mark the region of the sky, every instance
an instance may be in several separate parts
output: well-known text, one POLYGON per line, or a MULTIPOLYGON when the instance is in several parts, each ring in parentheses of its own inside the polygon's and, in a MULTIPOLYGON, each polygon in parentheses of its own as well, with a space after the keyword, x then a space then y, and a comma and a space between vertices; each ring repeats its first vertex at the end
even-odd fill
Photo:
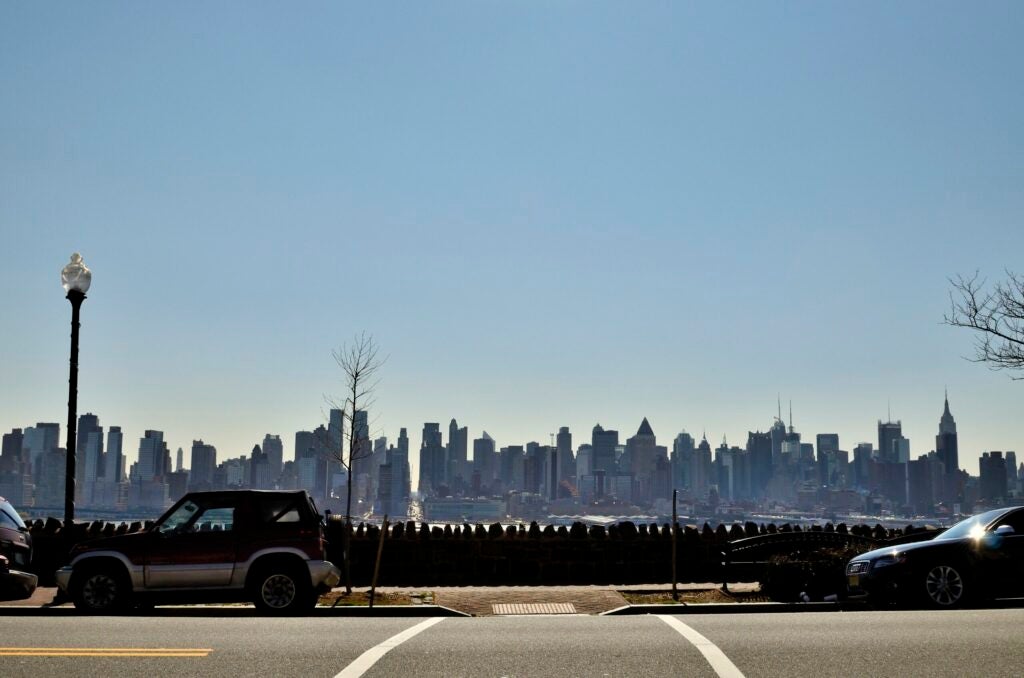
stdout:
POLYGON ((877 438, 878 419, 901 419, 914 457, 932 450, 946 387, 959 428, 961 464, 974 474, 982 450, 1024 450, 1024 384, 963 359, 973 352, 969 331, 945 326, 950 276, 979 272, 992 281, 1024 266, 1024 87, 1024 6, 1020 3, 612 3, 506 3, 0 3, 0 430, 66 419, 70 307, 60 286, 59 270, 77 250, 94 275, 82 312, 79 408, 123 429, 130 462, 145 428, 163 430, 172 451, 200 439, 217 447, 219 460, 246 454, 268 433, 280 434, 292 459, 294 433, 326 422, 326 396, 341 396, 345 385, 330 352, 366 331, 386 356, 373 414, 374 433, 394 439, 407 426, 415 451, 424 421, 467 425, 471 440, 487 430, 500 446, 539 441, 568 425, 578 446, 596 423, 632 436, 645 415, 664 446, 681 430, 743 446, 747 431, 769 428, 780 400, 803 435, 838 432, 843 450, 877 438))

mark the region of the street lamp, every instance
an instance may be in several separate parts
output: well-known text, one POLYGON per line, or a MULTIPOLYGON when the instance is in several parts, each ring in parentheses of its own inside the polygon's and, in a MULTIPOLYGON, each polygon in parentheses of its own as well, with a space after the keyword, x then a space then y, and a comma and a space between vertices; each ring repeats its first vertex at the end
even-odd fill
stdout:
POLYGON ((70 256, 70 261, 61 272, 62 283, 72 307, 69 391, 66 454, 65 513, 65 529, 69 531, 74 518, 74 507, 76 460, 76 423, 78 367, 79 317, 81 305, 91 284, 91 271, 84 265, 81 255, 76 252, 70 256))

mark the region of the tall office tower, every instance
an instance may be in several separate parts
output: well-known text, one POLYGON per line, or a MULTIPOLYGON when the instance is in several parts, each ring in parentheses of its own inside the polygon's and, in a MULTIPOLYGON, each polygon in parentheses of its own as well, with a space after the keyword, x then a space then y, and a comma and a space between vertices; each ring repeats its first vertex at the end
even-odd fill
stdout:
POLYGON ((885 422, 878 420, 878 456, 880 461, 885 462, 896 463, 898 454, 895 447, 896 441, 902 436, 901 425, 901 421, 889 421, 885 422))
POLYGON ((401 427, 397 447, 390 450, 388 460, 395 468, 395 483, 401 487, 395 496, 403 500, 407 503, 411 496, 411 473, 409 461, 409 441, 406 429, 401 427))
POLYGON ((102 427, 97 426, 87 431, 84 449, 84 465, 80 476, 81 480, 76 487, 76 493, 83 506, 94 506, 98 504, 101 498, 96 486, 98 479, 102 485, 103 478, 104 444, 102 427))
POLYGON ((771 432, 748 432, 748 438, 746 446, 746 452, 748 457, 750 480, 750 492, 753 497, 760 498, 764 496, 772 475, 772 458, 773 444, 771 432))
POLYGON ((445 466, 446 450, 442 443, 442 436, 438 423, 427 422, 423 425, 420 455, 418 491, 422 497, 433 496, 445 482, 445 466))
POLYGON ((263 441, 262 448, 267 457, 268 466, 271 482, 275 483, 282 473, 284 460, 283 459, 283 443, 279 435, 272 435, 267 433, 263 441))
POLYGON ((705 434, 698 446, 693 457, 693 464, 691 470, 691 488, 695 498, 701 498, 705 497, 712 482, 712 451, 705 434))
POLYGON ((681 491, 691 489, 691 477, 690 472, 692 464, 692 460, 695 450, 695 443, 693 437, 685 431, 681 431, 674 439, 672 452, 670 458, 672 470, 672 488, 681 491))
POLYGON ((454 484, 456 478, 460 478, 464 483, 468 482, 470 474, 467 461, 468 449, 468 427, 459 428, 454 417, 449 424, 449 441, 447 447, 447 478, 449 485, 454 484))
MULTIPOLYGON (((41 470, 40 461, 44 454, 55 451, 59 448, 60 425, 56 423, 45 423, 41 422, 24 430, 24 436, 23 449, 27 448, 25 454, 35 476, 41 470)), ((36 482, 39 482, 37 477, 36 482)))
POLYGON ((568 480, 575 483, 576 469, 576 463, 573 455, 572 440, 572 435, 568 427, 562 426, 556 436, 556 447, 558 455, 560 480, 568 480))
POLYGON ((180 472, 184 470, 184 465, 183 467, 184 459, 184 453, 182 447, 179 447, 177 451, 176 456, 175 472, 180 472))
POLYGON ((981 499, 998 504, 1006 500, 1007 488, 1007 467, 1001 451, 984 452, 979 459, 979 469, 980 473, 979 484, 981 499))
POLYGON ((837 455, 839 451, 839 434, 817 434, 816 438, 817 456, 818 480, 819 484, 826 487, 831 487, 836 484, 838 477, 837 455))
POLYGON ((904 464, 910 462, 910 441, 901 435, 893 441, 894 458, 894 462, 904 464))
POLYGON ((936 452, 944 467, 944 471, 947 476, 955 476, 959 470, 957 429, 955 421, 950 411, 947 393, 944 404, 944 411, 940 419, 938 435, 936 437, 936 452))
POLYGON ((168 453, 166 444, 163 439, 163 431, 146 430, 140 440, 138 452, 138 478, 142 481, 151 481, 155 479, 164 477, 170 471, 167 467, 166 460, 168 453))
POLYGON ((857 445, 854 450, 853 473, 854 484, 861 489, 870 489, 871 479, 871 468, 873 461, 874 451, 871 443, 864 442, 857 445))
POLYGON ((209 490, 216 489, 214 483, 214 476, 217 468, 216 449, 213 445, 207 445, 201 439, 193 441, 191 448, 189 490, 209 490))
POLYGON ((491 494, 491 488, 497 475, 496 460, 496 450, 495 441, 485 430, 481 438, 475 439, 473 443, 473 462, 474 472, 479 474, 481 489, 481 494, 488 496, 491 494))
POLYGON ((119 426, 110 426, 108 430, 104 466, 104 479, 109 485, 124 482, 125 478, 125 459, 123 453, 123 434, 119 426))
POLYGON ((542 488, 547 499, 553 501, 558 499, 560 484, 560 471, 558 459, 558 451, 556 446, 545 446, 541 448, 542 454, 545 461, 543 474, 544 480, 542 488))
POLYGON ((253 448, 250 459, 250 476, 248 480, 249 487, 253 489, 269 489, 271 486, 269 464, 266 453, 262 450, 260 445, 256 444, 253 448))
MULTIPOLYGON (((347 422, 345 413, 339 409, 335 408, 330 410, 327 431, 327 441, 320 441, 320 443, 328 453, 332 454, 335 458, 342 453, 345 440, 345 434, 347 422)), ((345 458, 348 459, 347 450, 345 450, 345 458)))
POLYGON ((80 480, 76 487, 78 498, 86 504, 92 504, 93 486, 97 478, 103 478, 103 429, 96 414, 87 413, 78 417, 76 449, 82 468, 79 476, 80 480))
POLYGON ((505 491, 524 489, 524 465, 525 451, 523 446, 508 446, 501 449, 498 462, 499 470, 499 479, 505 491))
POLYGON ((622 470, 633 474, 635 490, 634 499, 646 505, 656 498, 665 498, 655 496, 655 485, 662 486, 663 484, 657 482, 657 470, 659 466, 659 461, 664 457, 667 462, 667 455, 664 448, 659 448, 656 443, 656 437, 646 417, 644 417, 635 436, 627 439, 626 452, 630 464, 629 468, 622 470))
POLYGON ((614 430, 605 430, 597 423, 592 432, 592 458, 591 462, 592 472, 603 470, 609 476, 616 472, 616 448, 618 444, 618 432, 614 430))
MULTIPOLYGON (((373 461, 372 457, 373 445, 370 435, 368 412, 364 410, 357 410, 354 414, 354 433, 356 440, 351 463, 354 476, 353 480, 359 483, 366 483, 360 477, 368 477, 372 472, 373 461)), ((346 459, 348 458, 351 441, 346 441, 344 444, 346 459)))
POLYGON ((593 475, 592 461, 593 449, 591 444, 581 444, 577 450, 576 455, 576 476, 574 480, 574 484, 578 490, 582 487, 583 477, 593 475))
POLYGON ((2 447, 0 447, 0 473, 22 474, 22 450, 25 438, 23 430, 19 428, 14 428, 11 432, 3 435, 2 440, 2 447))
POLYGON ((1015 451, 1006 451, 1004 455, 1007 469, 1008 496, 1018 496, 1020 488, 1017 476, 1017 463, 1015 451))

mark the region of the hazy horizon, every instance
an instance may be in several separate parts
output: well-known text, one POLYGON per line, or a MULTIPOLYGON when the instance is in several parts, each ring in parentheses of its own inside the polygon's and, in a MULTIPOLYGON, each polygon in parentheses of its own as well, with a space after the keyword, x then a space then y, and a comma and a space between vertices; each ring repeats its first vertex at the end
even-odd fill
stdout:
POLYGON ((978 271, 994 280, 1015 267, 1024 248, 1024 90, 1021 86, 1023 5, 1003 1, 970 7, 954 3, 622 6, 608 3, 504 6, 472 3, 395 7, 319 4, 294 7, 222 3, 0 6, 0 237, 6 261, 0 269, 0 430, 53 421, 66 425, 69 319, 58 274, 72 252, 80 251, 95 277, 82 313, 79 408, 123 429, 129 462, 145 429, 163 430, 172 452, 202 438, 224 458, 247 454, 268 432, 281 435, 291 459, 295 433, 326 422, 324 396, 344 390, 330 351, 365 330, 389 357, 377 395, 376 430, 395 440, 400 426, 409 429, 414 479, 423 422, 456 419, 476 438, 486 429, 501 446, 539 441, 569 425, 577 447, 597 422, 628 439, 646 415, 663 446, 681 430, 742 446, 748 431, 770 427, 778 395, 809 443, 818 432, 839 433, 843 450, 876 438, 877 419, 900 419, 914 458, 933 449, 946 386, 959 431, 961 465, 974 475, 983 450, 1024 450, 1023 385, 962 358, 973 353, 970 333, 942 325, 951 276, 978 271))

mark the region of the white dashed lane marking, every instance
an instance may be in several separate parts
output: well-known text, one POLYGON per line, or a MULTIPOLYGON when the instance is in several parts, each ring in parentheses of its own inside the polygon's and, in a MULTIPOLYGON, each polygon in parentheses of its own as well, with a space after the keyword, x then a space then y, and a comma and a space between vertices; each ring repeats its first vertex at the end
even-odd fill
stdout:
POLYGON ((667 615, 656 615, 662 621, 675 630, 698 649, 720 678, 744 678, 744 675, 718 647, 704 636, 675 617, 667 615))
POLYGON ((344 669, 334 677, 336 678, 358 678, 363 675, 386 654, 391 650, 436 624, 443 621, 444 617, 434 617, 426 620, 408 629, 389 638, 363 653, 344 669))

